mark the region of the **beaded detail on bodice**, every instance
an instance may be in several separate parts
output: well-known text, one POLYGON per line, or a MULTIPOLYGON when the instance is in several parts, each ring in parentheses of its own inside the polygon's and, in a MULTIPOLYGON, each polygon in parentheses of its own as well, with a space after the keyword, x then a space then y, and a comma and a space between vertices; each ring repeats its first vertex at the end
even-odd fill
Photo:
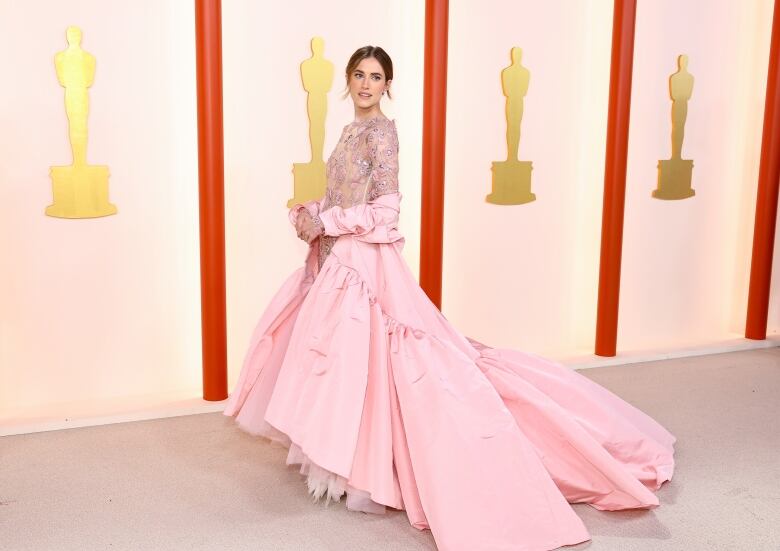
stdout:
POLYGON ((398 191, 397 173, 398 169, 398 141, 394 122, 383 118, 373 118, 363 121, 356 121, 344 127, 342 134, 327 163, 327 187, 324 201, 321 208, 322 211, 337 205, 345 209, 371 200, 381 195, 398 191))
MULTIPOLYGON (((355 122, 344 127, 342 134, 327 163, 327 188, 320 210, 324 211, 336 205, 344 209, 368 202, 380 196, 398 191, 398 141, 395 123, 388 119, 379 117, 355 122)), ((337 238, 323 235, 319 241, 319 258, 321 266, 331 250, 337 238)))

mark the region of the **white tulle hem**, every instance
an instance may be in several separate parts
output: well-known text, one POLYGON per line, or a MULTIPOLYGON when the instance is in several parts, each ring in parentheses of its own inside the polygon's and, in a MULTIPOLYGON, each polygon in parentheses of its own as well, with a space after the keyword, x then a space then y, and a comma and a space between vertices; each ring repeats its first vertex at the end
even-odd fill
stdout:
POLYGON ((346 506, 348 510, 359 511, 375 514, 384 514, 386 510, 385 506, 372 501, 369 493, 351 486, 344 477, 335 474, 319 466, 311 461, 296 444, 291 443, 286 461, 287 465, 300 465, 300 473, 306 476, 306 482, 308 490, 316 502, 324 498, 326 505, 331 501, 340 501, 341 497, 346 494, 346 506))
POLYGON ((306 477, 306 483, 309 493, 316 502, 323 498, 327 506, 332 501, 339 502, 346 493, 346 509, 354 511, 358 511, 373 514, 384 514, 387 507, 372 500, 369 493, 349 485, 347 479, 323 468, 311 461, 298 445, 292 442, 286 434, 278 430, 266 422, 261 431, 255 433, 270 439, 274 443, 289 449, 286 465, 300 465, 299 472, 306 477))

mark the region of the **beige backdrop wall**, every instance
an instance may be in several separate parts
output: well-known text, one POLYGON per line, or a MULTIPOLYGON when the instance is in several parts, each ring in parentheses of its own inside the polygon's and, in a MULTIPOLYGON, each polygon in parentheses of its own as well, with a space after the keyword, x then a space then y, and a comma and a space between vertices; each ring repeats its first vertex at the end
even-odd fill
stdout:
MULTIPOLYGON (((631 126, 630 130, 619 332, 619 345, 625 349, 654 349, 714 342, 744 335, 745 318, 773 4, 772 0, 755 0, 739 3, 728 0, 695 1, 655 0, 638 3, 631 126), (681 201, 660 201, 649 198, 655 186, 657 161, 670 156, 670 103, 666 96, 668 75, 676 70, 676 56, 683 53, 689 56, 689 71, 696 78, 685 128, 683 158, 694 159, 693 180, 696 197, 681 201)), ((769 325, 776 334, 780 313, 775 307, 769 325)), ((774 298, 780 293, 775 270, 774 298)))
MULTIPOLYGON (((465 333, 496 345, 511 346, 560 357, 592 353, 595 329, 612 13, 612 0, 534 2, 522 0, 485 4, 474 1, 451 3, 443 310, 465 333), (524 206, 500 207, 483 202, 491 181, 490 162, 506 156, 504 106, 500 77, 512 45, 524 48, 523 65, 531 71, 520 144, 520 159, 534 161, 533 188, 538 200, 524 206)), ((618 350, 663 350, 680 346, 695 347, 742 336, 744 317, 773 1, 639 1, 637 17, 618 350), (694 160, 695 199, 670 203, 652 199, 658 160, 670 156, 670 106, 667 77, 676 70, 676 56, 687 52, 696 82, 688 116, 683 155, 694 160)), ((776 333, 780 324, 780 277, 775 267, 770 331, 776 333)))
MULTIPOLYGON (((0 60, 0 262, 0 418, 58 415, 84 403, 93 414, 124 398, 143 397, 160 401, 200 395, 200 343, 197 214, 197 169, 193 5, 188 1, 113 3, 85 0, 67 2, 0 0, 0 33, 13 52, 0 60), (83 27, 85 49, 97 57, 97 73, 91 96, 89 161, 111 168, 111 195, 120 215, 103 219, 72 221, 44 217, 43 210, 51 200, 48 167, 70 162, 62 88, 57 84, 52 56, 65 47, 65 28, 72 23, 83 27)), ((560 356, 591 352, 594 332, 612 5, 611 0, 533 2, 525 0, 484 4, 465 0, 451 3, 444 282, 444 313, 465 333, 491 343, 560 356), (490 189, 490 163, 506 156, 500 75, 512 46, 522 46, 531 77, 522 130, 520 158, 534 161, 535 204, 501 208, 483 202, 490 189)), ((739 334, 743 325, 772 0, 696 2, 639 2, 619 347, 664 349, 682 342, 691 345, 739 334), (695 160, 696 199, 673 204, 650 200, 657 160, 668 154, 668 106, 664 85, 678 53, 689 53, 696 84, 688 121, 684 153, 695 160)), ((229 360, 232 385, 256 320, 283 279, 301 264, 305 249, 287 223, 285 203, 292 193, 291 163, 308 161, 307 121, 298 68, 312 36, 322 35, 337 72, 327 125, 326 156, 353 115, 349 101, 339 100, 342 67, 355 47, 369 43, 384 45, 396 61, 395 100, 386 103, 386 113, 397 120, 401 143, 402 231, 407 235, 406 257, 415 274, 418 270, 424 3, 291 2, 274 5, 234 0, 223 3, 224 38, 229 360)), ((780 244, 777 240, 769 333, 780 330, 780 244)))
POLYGON ((192 2, 145 0, 130 2, 75 0, 65 2, 0 0, 0 32, 7 52, 0 59, 0 296, 0 420, 15 417, 29 418, 103 411, 120 398, 143 396, 197 396, 201 384, 197 215, 197 165, 194 51, 194 16, 192 2), (111 199, 120 209, 117 216, 88 220, 64 220, 44 216, 44 208, 52 202, 48 166, 71 164, 63 89, 58 84, 53 61, 55 53, 66 48, 65 29, 72 24, 83 29, 83 48, 97 58, 97 70, 90 96, 88 161, 110 166, 111 199))
POLYGON ((496 346, 510 346, 554 355, 592 352, 598 273, 598 256, 609 72, 612 2, 557 0, 543 3, 529 0, 482 3, 470 1, 451 3, 445 219, 443 312, 468 335, 496 346), (532 189, 538 200, 521 206, 495 206, 484 201, 491 188, 491 162, 506 159, 504 100, 500 72, 510 63, 509 52, 514 45, 523 48, 523 65, 530 70, 530 86, 524 102, 519 158, 533 162, 532 189))
POLYGON ((416 0, 364 3, 345 0, 326 2, 294 1, 270 4, 246 0, 223 2, 223 33, 226 171, 228 318, 230 384, 236 379, 253 327, 273 294, 292 271, 301 266, 307 250, 287 220, 286 202, 292 195, 292 162, 308 162, 310 156, 305 92, 301 85, 299 63, 311 55, 309 43, 313 36, 321 36, 325 42, 325 57, 335 64, 334 84, 329 96, 329 109, 326 124, 325 159, 335 145, 343 127, 355 118, 350 99, 341 99, 346 61, 356 48, 369 44, 385 47, 394 62, 393 100, 383 100, 384 114, 396 120, 400 143, 400 185, 402 200, 401 230, 407 239, 404 254, 414 273, 418 273, 419 255, 420 194, 424 27, 424 3, 416 0))

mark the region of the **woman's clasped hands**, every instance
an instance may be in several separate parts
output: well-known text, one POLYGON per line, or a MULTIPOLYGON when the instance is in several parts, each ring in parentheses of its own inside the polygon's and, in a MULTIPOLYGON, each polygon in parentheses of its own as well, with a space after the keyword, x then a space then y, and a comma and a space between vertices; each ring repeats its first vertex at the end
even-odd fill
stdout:
POLYGON ((306 209, 300 211, 296 219, 296 224, 295 224, 298 237, 309 245, 323 233, 323 227, 321 222, 316 218, 311 215, 306 209))

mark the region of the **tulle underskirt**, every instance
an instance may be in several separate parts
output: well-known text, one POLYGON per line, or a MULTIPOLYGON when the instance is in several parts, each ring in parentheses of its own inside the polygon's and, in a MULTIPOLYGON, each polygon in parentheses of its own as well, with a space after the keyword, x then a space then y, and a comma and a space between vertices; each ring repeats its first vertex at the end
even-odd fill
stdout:
POLYGON ((313 462, 303 451, 300 446, 291 441, 289 437, 264 421, 262 428, 252 430, 248 427, 238 424, 243 430, 270 440, 272 445, 288 449, 286 461, 287 466, 297 466, 301 475, 305 476, 305 484, 309 493, 315 502, 323 501, 326 505, 332 502, 340 502, 342 497, 346 495, 345 505, 348 510, 363 512, 373 514, 384 514, 387 509, 385 505, 373 501, 369 492, 354 487, 348 483, 347 479, 329 471, 313 462))

